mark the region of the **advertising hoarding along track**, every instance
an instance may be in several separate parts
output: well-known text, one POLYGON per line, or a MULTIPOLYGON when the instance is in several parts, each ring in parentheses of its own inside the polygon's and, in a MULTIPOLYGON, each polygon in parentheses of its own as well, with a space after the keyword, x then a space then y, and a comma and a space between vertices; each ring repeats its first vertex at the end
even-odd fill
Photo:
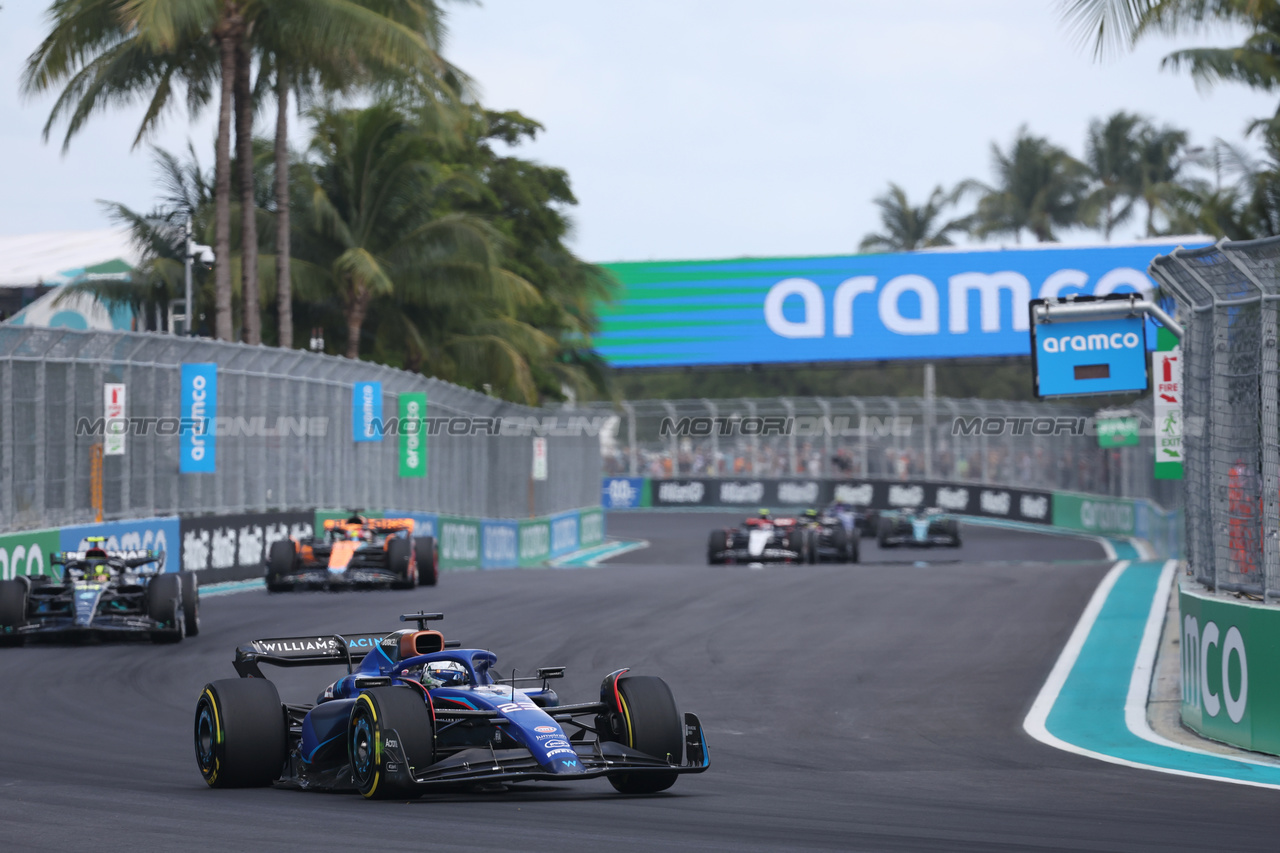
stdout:
POLYGON ((1031 299, 1148 291, 1155 286, 1145 272, 1152 259, 1177 247, 1172 242, 1128 246, 1025 248, 990 251, 948 251, 800 258, 771 258, 607 264, 624 286, 620 299, 600 307, 601 331, 595 338, 598 350, 614 368, 966 357, 1024 356, 1029 353, 1027 305, 1031 299))
MULTIPOLYGON (((1052 520, 1051 493, 987 485, 916 481, 786 479, 654 479, 647 486, 654 508, 699 507, 739 507, 746 509, 761 507, 818 507, 838 500, 856 506, 881 510, 899 508, 938 507, 948 512, 1005 519, 1037 524, 1049 524, 1052 520)), ((611 478, 605 478, 605 489, 609 486, 611 478)), ((614 508, 624 508, 615 502, 614 508)))

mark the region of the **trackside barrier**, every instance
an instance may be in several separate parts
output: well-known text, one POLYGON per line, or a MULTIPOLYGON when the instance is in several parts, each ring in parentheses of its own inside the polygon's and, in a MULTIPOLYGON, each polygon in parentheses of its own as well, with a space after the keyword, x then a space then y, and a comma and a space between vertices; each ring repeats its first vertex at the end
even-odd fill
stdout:
POLYGON ((876 510, 935 506, 955 514, 1050 526, 1099 536, 1144 539, 1157 556, 1176 558, 1182 555, 1182 511, 1167 510, 1146 499, 1119 498, 1061 491, 1047 492, 960 483, 887 480, 808 480, 656 479, 605 476, 602 481, 602 501, 606 509, 630 509, 694 507, 736 509, 821 506, 836 500, 876 510))
MULTIPOLYGON (((346 517, 350 511, 318 510, 308 511, 181 518, 170 516, 31 530, 0 535, 0 581, 22 575, 58 575, 49 558, 54 552, 84 549, 86 536, 106 536, 106 548, 113 550, 154 549, 166 552, 165 571, 197 571, 203 584, 261 577, 268 547, 278 539, 322 532, 325 519, 346 517)), ((534 567, 575 550, 603 543, 605 523, 602 510, 593 507, 523 521, 483 519, 394 510, 362 512, 368 517, 413 517, 416 535, 437 537, 441 569, 534 567)))
POLYGON ((1280 609, 1258 603, 1227 600, 1184 581, 1179 592, 1181 671, 1181 721, 1205 737, 1258 751, 1280 755, 1280 680, 1272 675, 1276 649, 1280 648, 1280 609))

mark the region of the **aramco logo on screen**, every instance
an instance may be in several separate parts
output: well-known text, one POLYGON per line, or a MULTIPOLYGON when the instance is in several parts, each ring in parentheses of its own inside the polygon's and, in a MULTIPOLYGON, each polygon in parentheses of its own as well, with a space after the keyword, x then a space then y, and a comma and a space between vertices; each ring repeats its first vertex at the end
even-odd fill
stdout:
MULTIPOLYGON (((883 328, 898 335, 937 335, 941 332, 942 312, 939 288, 933 280, 917 273, 893 276, 878 291, 879 277, 869 275, 848 277, 835 288, 831 303, 831 332, 834 337, 851 337, 854 333, 855 300, 860 296, 873 297, 877 316, 883 328), (910 306, 903 304, 910 295, 910 306)), ((1025 307, 1032 298, 1032 285, 1025 275, 1012 271, 991 272, 965 272, 947 277, 947 331, 952 334, 967 334, 971 332, 970 295, 977 294, 979 307, 978 329, 985 333, 1004 331, 1001 322, 1001 295, 1007 294, 1011 307, 1011 329, 1017 333, 1029 330, 1029 317, 1025 307)), ((766 294, 763 308, 765 321, 772 333, 785 338, 822 338, 827 336, 827 305, 822 288, 812 280, 793 277, 775 283, 766 294), (783 305, 793 297, 800 299, 800 316, 787 317, 783 305)), ((1153 284, 1142 271, 1128 267, 1114 268, 1100 277, 1092 292, 1098 296, 1113 293, 1125 286, 1140 291, 1149 291, 1153 284)), ((1078 269, 1060 269, 1046 277, 1036 295, 1040 298, 1056 298, 1064 289, 1085 287, 1089 276, 1078 269)))

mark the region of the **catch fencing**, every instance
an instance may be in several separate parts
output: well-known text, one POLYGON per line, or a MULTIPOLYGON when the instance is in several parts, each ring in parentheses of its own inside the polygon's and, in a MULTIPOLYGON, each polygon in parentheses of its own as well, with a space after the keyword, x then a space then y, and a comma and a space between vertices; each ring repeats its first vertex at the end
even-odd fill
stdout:
POLYGON ((1153 440, 1151 399, 1130 408, 1140 424, 1137 445, 1100 448, 1096 431, 1095 408, 1059 404, 968 399, 891 397, 796 398, 659 401, 624 401, 615 405, 596 404, 596 411, 616 414, 619 422, 602 443, 606 476, 662 478, 784 478, 930 480, 1042 490, 1066 490, 1119 497, 1150 499, 1169 509, 1179 505, 1180 493, 1172 482, 1152 480, 1153 440))
POLYGON ((104 520, 173 515, 229 515, 326 507, 411 510, 488 518, 526 518, 599 505, 600 460, 598 435, 591 428, 565 429, 572 413, 519 406, 437 380, 369 363, 299 351, 144 333, 85 331, 0 325, 0 530, 53 527, 94 521, 100 505, 104 520), (214 473, 179 473, 180 436, 159 433, 159 419, 180 419, 183 363, 217 363, 217 417, 227 431, 217 436, 217 464, 214 473), (400 477, 400 439, 390 434, 377 441, 354 441, 353 384, 380 381, 384 418, 397 415, 397 394, 425 391, 431 428, 422 428, 427 464, 426 477, 400 477), (92 423, 105 416, 105 383, 123 383, 129 428, 123 455, 100 455, 105 435, 93 434, 92 423), (533 479, 535 437, 546 440, 546 479, 533 479), (492 422, 477 419, 501 419, 502 431, 494 437, 492 422))
POLYGON ((1184 424, 1203 423, 1202 430, 1184 430, 1186 547, 1189 567, 1198 580, 1211 588, 1247 592, 1273 599, 1280 595, 1280 427, 1277 421, 1277 307, 1280 302, 1280 278, 1277 274, 1280 239, 1229 243, 1190 251, 1181 249, 1153 261, 1150 273, 1177 302, 1179 319, 1186 331, 1181 342, 1184 424))

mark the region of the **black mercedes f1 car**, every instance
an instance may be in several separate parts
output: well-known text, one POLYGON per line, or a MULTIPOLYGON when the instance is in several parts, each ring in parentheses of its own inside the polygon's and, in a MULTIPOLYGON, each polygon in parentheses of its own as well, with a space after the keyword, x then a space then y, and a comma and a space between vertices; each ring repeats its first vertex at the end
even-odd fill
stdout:
POLYGON ((30 638, 68 639, 140 636, 158 643, 176 642, 199 632, 199 594, 196 576, 191 572, 163 573, 164 553, 149 550, 109 551, 102 548, 102 537, 91 537, 86 551, 52 553, 50 563, 62 566, 61 577, 25 576, 0 582, 0 644, 17 645, 30 638))

